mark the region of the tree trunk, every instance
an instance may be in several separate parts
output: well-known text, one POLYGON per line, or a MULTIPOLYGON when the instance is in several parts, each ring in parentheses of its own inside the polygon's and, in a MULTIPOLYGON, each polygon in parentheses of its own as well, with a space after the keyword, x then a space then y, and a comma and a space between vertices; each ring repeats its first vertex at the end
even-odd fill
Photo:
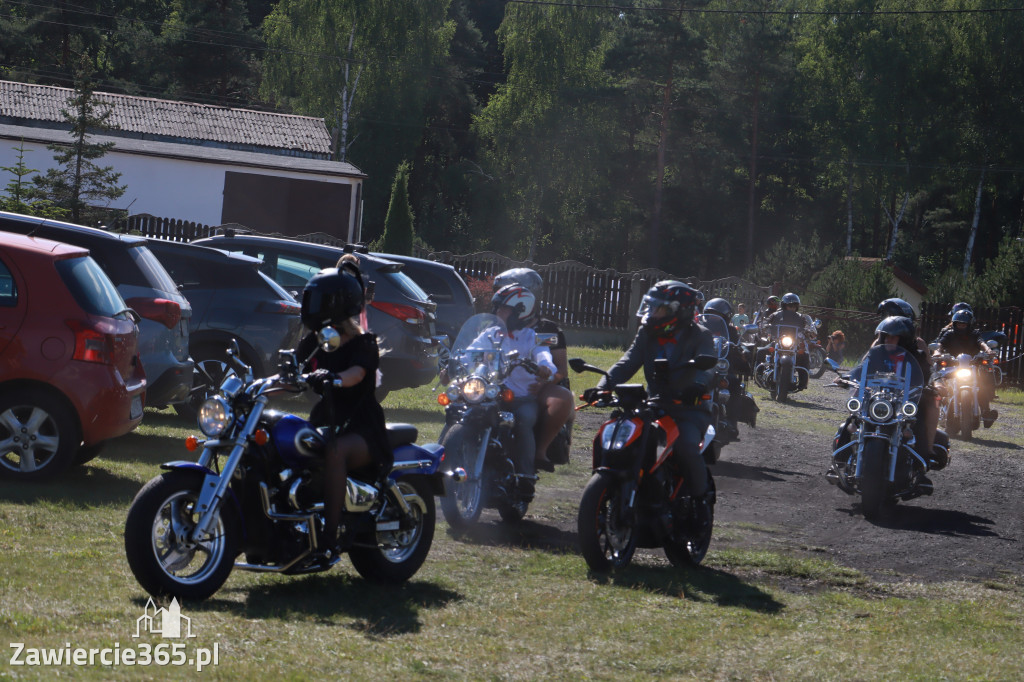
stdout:
POLYGON ((668 78, 663 90, 663 94, 657 156, 656 181, 652 211, 651 228, 648 238, 648 259, 650 267, 658 267, 661 261, 660 257, 663 250, 661 243, 661 225, 665 160, 666 153, 673 77, 670 63, 668 78))
POLYGON ((755 75, 752 108, 752 122, 751 145, 750 174, 748 190, 748 220, 746 254, 746 266, 748 270, 752 265, 754 256, 754 236, 755 228, 757 171, 759 119, 760 82, 761 72, 759 68, 755 75))
POLYGON ((851 162, 848 168, 847 201, 847 227, 846 250, 846 256, 852 256, 853 217, 853 204, 852 200, 853 184, 853 165, 851 162))
POLYGON ((980 219, 980 204, 985 174, 983 169, 977 187, 976 194, 974 216, 965 254, 963 269, 963 277, 967 278, 971 262, 973 250, 980 219))

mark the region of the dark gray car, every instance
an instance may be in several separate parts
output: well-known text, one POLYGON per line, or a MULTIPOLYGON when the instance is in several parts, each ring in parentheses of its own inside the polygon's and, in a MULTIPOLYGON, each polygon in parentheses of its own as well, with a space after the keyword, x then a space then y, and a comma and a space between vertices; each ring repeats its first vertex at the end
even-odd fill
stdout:
POLYGON ((184 415, 193 416, 196 409, 219 385, 226 368, 225 351, 232 339, 237 340, 242 361, 252 367, 256 376, 266 376, 277 371, 277 350, 295 348, 301 335, 300 305, 291 295, 260 270, 261 263, 258 259, 198 245, 150 239, 148 245, 192 304, 193 313, 190 328, 190 351, 196 367, 193 388, 189 401, 175 408, 184 415))
MULTIPOLYGON (((380 367, 382 375, 381 395, 393 390, 427 384, 437 377, 438 344, 435 338, 435 304, 415 281, 404 273, 402 264, 363 253, 357 253, 362 271, 374 284, 374 298, 367 310, 369 328, 378 336, 382 352, 380 367)), ((309 278, 323 268, 336 266, 338 260, 346 251, 342 248, 287 239, 230 234, 196 240, 193 244, 213 247, 260 258, 264 272, 287 290, 299 295, 309 278)))
POLYGON ((464 322, 475 313, 473 297, 468 286, 452 265, 410 256, 382 253, 371 253, 371 255, 403 264, 403 272, 413 279, 429 296, 437 304, 436 319, 436 333, 448 335, 450 343, 455 339, 464 322))

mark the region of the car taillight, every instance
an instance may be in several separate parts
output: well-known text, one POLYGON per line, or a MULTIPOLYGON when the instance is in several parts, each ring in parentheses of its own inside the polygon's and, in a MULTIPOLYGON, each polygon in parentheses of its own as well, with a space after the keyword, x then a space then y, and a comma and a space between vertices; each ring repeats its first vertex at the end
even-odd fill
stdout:
POLYGON ((66 320, 66 324, 75 333, 75 343, 73 355, 73 359, 104 364, 113 364, 113 339, 108 335, 100 332, 79 320, 66 320))
POLYGON ((296 316, 300 314, 302 308, 297 303, 281 300, 273 302, 264 302, 259 305, 259 311, 274 314, 294 315, 296 316))
POLYGON ((374 301, 369 305, 391 316, 413 325, 424 323, 426 318, 424 312, 412 306, 383 302, 374 301))
POLYGON ((133 309, 143 318, 159 322, 169 329, 173 329, 181 319, 181 307, 177 302, 161 298, 152 299, 143 297, 137 297, 126 300, 126 304, 133 309))

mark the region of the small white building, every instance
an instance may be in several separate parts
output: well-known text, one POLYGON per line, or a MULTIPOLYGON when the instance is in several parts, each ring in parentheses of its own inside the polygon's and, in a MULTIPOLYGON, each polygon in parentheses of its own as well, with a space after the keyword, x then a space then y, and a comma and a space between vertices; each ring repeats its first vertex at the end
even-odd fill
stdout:
MULTIPOLYGON (((294 235, 321 232, 358 242, 361 217, 362 184, 366 175, 351 164, 331 160, 331 138, 323 119, 308 117, 97 92, 96 106, 109 108, 112 130, 88 136, 92 143, 114 142, 114 148, 95 162, 121 173, 120 184, 127 185, 126 193, 109 207, 127 210, 130 215, 143 214, 211 225, 236 223, 256 230, 294 235)), ((0 166, 13 167, 18 163, 18 147, 25 146, 24 164, 43 173, 56 165, 47 143, 70 143, 69 125, 62 115, 74 90, 0 80, 0 166)), ((15 178, 0 178, 0 189, 15 178)))

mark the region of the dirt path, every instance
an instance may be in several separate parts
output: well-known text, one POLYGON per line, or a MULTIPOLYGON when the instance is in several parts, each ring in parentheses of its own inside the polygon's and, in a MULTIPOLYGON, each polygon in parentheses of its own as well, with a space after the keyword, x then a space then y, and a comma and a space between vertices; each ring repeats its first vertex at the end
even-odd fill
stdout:
MULTIPOLYGON (((1024 575, 1024 455, 1009 434, 1020 434, 1024 424, 1019 418, 1006 412, 991 430, 980 431, 971 446, 953 440, 951 465, 933 475, 935 494, 901 503, 878 523, 867 522, 859 512, 859 498, 846 495, 824 479, 831 437, 803 429, 763 426, 741 429, 741 441, 724 448, 720 462, 712 467, 719 493, 716 511, 716 535, 710 549, 756 548, 821 557, 862 571, 874 578, 923 581, 982 580, 1024 575)), ((578 413, 572 464, 542 478, 532 510, 519 528, 501 524, 490 510, 468 540, 514 544, 575 552, 578 500, 589 474, 589 444, 606 413, 591 410, 578 413)), ((838 424, 845 416, 845 393, 820 389, 799 395, 787 405, 771 405, 775 424, 798 423, 803 419, 838 424)), ((752 389, 760 404, 769 400, 764 391, 752 389)))

